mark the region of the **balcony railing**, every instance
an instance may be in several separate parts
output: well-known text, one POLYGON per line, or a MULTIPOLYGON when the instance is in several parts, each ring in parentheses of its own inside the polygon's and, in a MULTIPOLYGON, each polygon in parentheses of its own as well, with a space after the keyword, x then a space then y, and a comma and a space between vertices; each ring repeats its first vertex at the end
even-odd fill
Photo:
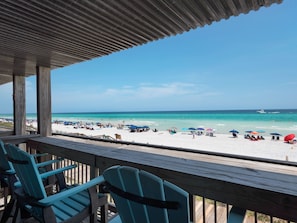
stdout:
POLYGON ((228 157, 224 155, 190 153, 189 151, 176 151, 170 148, 148 147, 144 145, 135 145, 103 142, 91 140, 57 136, 47 137, 40 137, 36 135, 27 141, 26 137, 7 137, 2 139, 7 142, 14 143, 26 142, 27 150, 32 153, 38 152, 46 152, 52 155, 65 158, 63 165, 76 163, 79 167, 74 171, 68 171, 66 177, 69 183, 83 183, 96 176, 109 166, 116 165, 129 165, 149 171, 184 188, 192 195, 192 214, 193 222, 226 222, 229 208, 233 205, 249 210, 246 215, 245 222, 288 222, 297 220, 297 191, 296 187, 297 177, 295 163, 279 163, 262 160, 253 160, 243 157, 228 157))

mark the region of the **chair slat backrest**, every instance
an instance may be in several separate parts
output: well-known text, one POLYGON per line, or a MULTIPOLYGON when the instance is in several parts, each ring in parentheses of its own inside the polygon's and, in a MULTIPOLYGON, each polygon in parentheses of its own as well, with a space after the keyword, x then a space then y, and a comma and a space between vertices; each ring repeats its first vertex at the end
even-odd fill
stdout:
POLYGON ((24 192, 32 198, 41 199, 46 197, 46 193, 37 167, 33 156, 32 156, 28 153, 15 146, 10 144, 9 143, 6 147, 8 158, 12 163, 18 177, 22 185, 24 192))
POLYGON ((13 168, 11 163, 7 161, 6 154, 7 154, 5 148, 4 144, 2 140, 0 140, 0 168, 1 172, 9 171, 12 170, 13 172, 13 168))
POLYGON ((103 175, 107 183, 107 186, 110 190, 120 216, 123 223, 136 223, 140 222, 144 223, 148 222, 169 223, 185 223, 189 222, 189 198, 188 193, 175 185, 168 182, 150 173, 130 167, 122 166, 114 166, 104 171, 103 175), (177 203, 177 206, 173 208, 167 206, 171 205, 175 206, 177 203))

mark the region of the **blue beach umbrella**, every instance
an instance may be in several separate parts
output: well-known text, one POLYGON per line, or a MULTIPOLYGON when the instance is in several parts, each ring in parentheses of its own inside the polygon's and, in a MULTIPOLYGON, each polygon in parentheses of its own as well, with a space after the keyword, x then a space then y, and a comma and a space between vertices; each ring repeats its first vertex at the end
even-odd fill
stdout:
POLYGON ((197 128, 198 131, 204 131, 205 129, 201 127, 197 128))
POLYGON ((234 129, 229 131, 230 133, 234 133, 238 134, 240 132, 234 129))
POLYGON ((274 132, 276 133, 270 133, 270 135, 281 136, 281 134, 279 133, 274 132))
POLYGON ((132 125, 131 126, 130 124, 129 129, 133 129, 133 130, 138 128, 138 126, 132 125))
POLYGON ((188 129, 188 130, 193 131, 197 130, 196 129, 196 128, 191 127, 189 128, 188 129))

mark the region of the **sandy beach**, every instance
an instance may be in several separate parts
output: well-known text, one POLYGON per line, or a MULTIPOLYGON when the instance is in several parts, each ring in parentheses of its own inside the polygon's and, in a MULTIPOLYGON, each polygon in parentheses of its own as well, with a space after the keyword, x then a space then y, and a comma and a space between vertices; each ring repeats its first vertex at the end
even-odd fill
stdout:
POLYGON ((131 132, 127 129, 119 129, 115 127, 104 127, 102 128, 95 126, 91 129, 81 128, 74 128, 74 126, 54 123, 52 125, 53 132, 62 133, 83 134, 81 135, 96 137, 109 136, 115 139, 116 134, 120 135, 121 140, 125 141, 168 146, 207 151, 240 155, 262 158, 275 159, 285 161, 297 162, 297 144, 291 144, 284 142, 282 137, 278 140, 272 140, 270 135, 264 135, 265 140, 260 140, 254 141, 244 138, 244 135, 239 135, 236 139, 231 134, 214 134, 214 136, 198 135, 193 136, 190 132, 178 131, 174 134, 170 134, 169 131, 162 131, 154 132, 151 130, 144 132, 131 132))

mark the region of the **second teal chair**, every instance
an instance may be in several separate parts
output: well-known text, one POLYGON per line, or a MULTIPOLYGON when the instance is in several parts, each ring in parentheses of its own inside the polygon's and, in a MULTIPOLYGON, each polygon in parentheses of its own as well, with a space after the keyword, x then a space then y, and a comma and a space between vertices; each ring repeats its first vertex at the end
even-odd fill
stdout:
MULTIPOLYGON (((107 189, 110 193, 114 201, 119 215, 110 221, 112 223, 190 223, 189 210, 189 194, 185 191, 177 186, 154 175, 145 171, 130 167, 124 166, 114 166, 104 171, 103 175, 105 179, 105 184, 107 189)), ((242 222, 246 211, 239 208, 232 208, 228 219, 228 223, 242 222)))

